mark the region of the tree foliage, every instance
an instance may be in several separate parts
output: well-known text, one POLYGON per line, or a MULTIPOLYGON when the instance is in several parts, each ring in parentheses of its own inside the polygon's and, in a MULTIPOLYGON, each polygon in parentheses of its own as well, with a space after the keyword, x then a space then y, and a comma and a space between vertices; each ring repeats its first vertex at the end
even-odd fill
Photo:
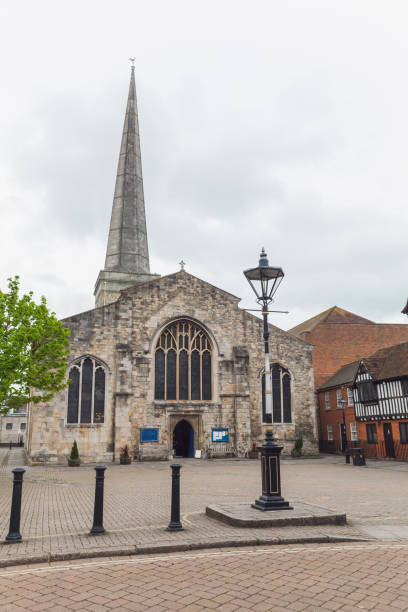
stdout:
POLYGON ((0 413, 7 413, 12 409, 19 408, 29 401, 36 403, 50 400, 56 392, 67 386, 66 372, 69 330, 64 328, 53 312, 48 311, 46 300, 43 296, 39 305, 35 303, 31 292, 19 297, 19 276, 9 279, 8 292, 0 292, 0 413))

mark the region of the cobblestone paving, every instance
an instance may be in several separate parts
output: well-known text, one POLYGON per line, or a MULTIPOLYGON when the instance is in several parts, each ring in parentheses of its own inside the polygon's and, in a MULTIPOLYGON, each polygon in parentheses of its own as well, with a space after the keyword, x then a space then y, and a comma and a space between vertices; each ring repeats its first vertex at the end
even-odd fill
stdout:
POLYGON ((0 599, 2 612, 28 610, 32 612, 65 612, 81 610, 95 612, 116 611, 173 611, 198 612, 203 610, 277 612, 284 610, 316 612, 374 610, 380 612, 408 610, 408 544, 365 544, 276 547, 265 549, 256 548, 167 555, 146 558, 106 559, 87 562, 56 563, 48 567, 12 568, 0 571, 0 599))
MULTIPOLYGON (((171 472, 168 463, 136 463, 129 466, 110 465, 106 472, 104 524, 108 534, 94 537, 88 535, 92 522, 95 473, 93 467, 28 467, 24 476, 21 532, 25 541, 19 544, 0 544, 0 561, 49 554, 76 553, 85 555, 103 550, 114 553, 120 550, 142 551, 150 546, 215 544, 227 541, 274 541, 291 538, 359 537, 398 539, 408 538, 408 511, 406 501, 408 464, 384 463, 384 467, 372 461, 366 469, 344 464, 341 457, 282 461, 283 495, 292 502, 303 501, 348 513, 349 526, 295 527, 248 529, 228 526, 205 516, 205 507, 211 503, 252 502, 260 493, 260 470, 258 461, 211 460, 183 460, 181 474, 183 532, 169 534, 165 529, 169 521, 171 472)), ((4 540, 8 530, 12 485, 11 468, 16 464, 18 449, 8 450, 0 449, 0 470, 0 541, 4 540)))

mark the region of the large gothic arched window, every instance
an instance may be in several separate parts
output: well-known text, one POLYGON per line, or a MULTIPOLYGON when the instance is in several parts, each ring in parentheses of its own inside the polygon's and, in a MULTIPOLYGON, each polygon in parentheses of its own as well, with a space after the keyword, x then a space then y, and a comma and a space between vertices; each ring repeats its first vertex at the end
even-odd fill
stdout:
POLYGON ((188 320, 178 320, 168 325, 161 333, 155 348, 155 400, 212 400, 212 344, 204 330, 198 325, 188 320))
POLYGON ((70 368, 69 375, 70 383, 68 389, 68 398, 67 423, 71 424, 80 423, 104 423, 106 378, 105 368, 99 361, 92 357, 86 356, 75 361, 70 368))
POLYGON ((265 374, 262 375, 262 414, 264 423, 292 423, 291 404, 291 377, 289 371, 277 363, 271 365, 272 391, 272 417, 266 414, 265 391, 265 374))

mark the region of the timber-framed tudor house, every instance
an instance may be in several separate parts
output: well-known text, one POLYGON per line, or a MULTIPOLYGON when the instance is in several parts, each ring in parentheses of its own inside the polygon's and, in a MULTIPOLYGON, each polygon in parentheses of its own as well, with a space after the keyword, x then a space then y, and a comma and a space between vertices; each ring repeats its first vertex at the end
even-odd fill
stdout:
POLYGON ((345 438, 349 447, 357 446, 363 448, 367 456, 408 459, 408 341, 378 351, 372 356, 347 365, 342 368, 318 390, 320 414, 320 451, 338 452, 344 450, 345 438))
POLYGON ((401 457, 408 458, 408 396, 408 343, 402 343, 397 345, 381 350, 371 357, 361 360, 352 386, 354 399, 356 421, 361 424, 359 429, 364 431, 366 439, 368 445, 382 446, 382 455, 390 458, 401 457))

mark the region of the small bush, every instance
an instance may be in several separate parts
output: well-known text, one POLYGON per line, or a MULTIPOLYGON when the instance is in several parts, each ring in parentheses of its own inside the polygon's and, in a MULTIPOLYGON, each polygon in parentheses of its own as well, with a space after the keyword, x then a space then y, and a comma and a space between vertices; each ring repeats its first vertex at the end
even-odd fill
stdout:
POLYGON ((291 456, 294 457, 299 457, 302 455, 303 441, 302 436, 299 436, 295 441, 295 443, 291 452, 291 456))
POLYGON ((74 462, 79 462, 79 453, 77 444, 76 440, 74 440, 71 451, 69 459, 74 462))
POLYGON ((120 455, 123 458, 129 458, 130 456, 129 452, 129 448, 127 444, 125 446, 121 448, 120 455))

